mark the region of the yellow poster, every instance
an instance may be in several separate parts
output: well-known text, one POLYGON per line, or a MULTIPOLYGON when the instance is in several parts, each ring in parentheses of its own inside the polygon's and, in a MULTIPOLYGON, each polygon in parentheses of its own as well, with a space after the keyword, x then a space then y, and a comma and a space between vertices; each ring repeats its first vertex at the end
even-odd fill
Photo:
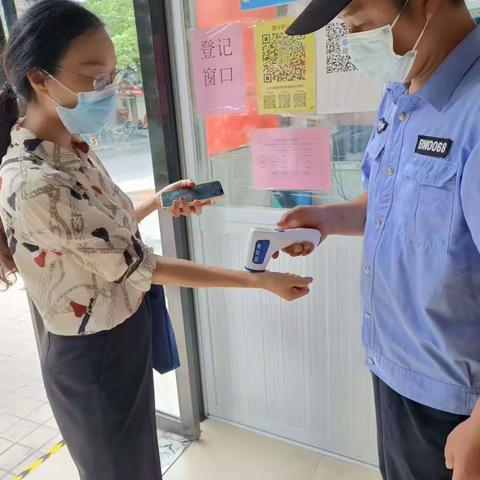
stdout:
POLYGON ((259 113, 264 114, 299 113, 316 113, 316 85, 315 72, 316 66, 315 35, 299 36, 289 36, 285 32, 294 19, 287 18, 279 20, 258 23, 256 27, 256 53, 259 113))

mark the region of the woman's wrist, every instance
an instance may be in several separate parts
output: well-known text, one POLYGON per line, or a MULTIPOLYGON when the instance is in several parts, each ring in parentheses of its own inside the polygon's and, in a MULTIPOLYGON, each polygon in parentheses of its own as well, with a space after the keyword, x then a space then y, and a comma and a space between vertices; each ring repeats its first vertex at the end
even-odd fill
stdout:
POLYGON ((239 288, 252 289, 263 288, 261 278, 262 274, 252 273, 245 270, 231 270, 232 274, 237 279, 233 281, 236 283, 239 288))
POLYGON ((265 274, 263 273, 254 273, 248 272, 244 271, 246 272, 240 272, 245 278, 245 283, 244 287, 246 288, 259 289, 265 289, 265 282, 263 282, 265 274))

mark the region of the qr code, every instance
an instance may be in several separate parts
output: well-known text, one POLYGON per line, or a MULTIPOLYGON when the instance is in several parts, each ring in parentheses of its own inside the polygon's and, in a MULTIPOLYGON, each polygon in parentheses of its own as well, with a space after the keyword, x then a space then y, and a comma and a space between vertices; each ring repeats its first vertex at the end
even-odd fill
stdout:
POLYGON ((306 93, 297 93, 295 94, 294 95, 294 106, 295 108, 299 108, 306 107, 307 105, 307 98, 306 93))
POLYGON ((343 46, 342 43, 348 33, 348 27, 342 22, 335 21, 327 25, 326 30, 326 74, 353 72, 357 70, 346 50, 343 46))
POLYGON ((276 109, 277 107, 276 95, 265 95, 264 98, 264 108, 265 110, 276 109))
POLYGON ((287 109, 291 108, 291 104, 292 96, 289 94, 279 94, 278 98, 279 100, 279 108, 283 109, 287 109))
POLYGON ((301 36, 296 37, 287 35, 282 32, 274 33, 262 35, 262 55, 264 71, 264 83, 268 84, 276 82, 295 81, 304 81, 306 78, 306 60, 305 37, 301 36))

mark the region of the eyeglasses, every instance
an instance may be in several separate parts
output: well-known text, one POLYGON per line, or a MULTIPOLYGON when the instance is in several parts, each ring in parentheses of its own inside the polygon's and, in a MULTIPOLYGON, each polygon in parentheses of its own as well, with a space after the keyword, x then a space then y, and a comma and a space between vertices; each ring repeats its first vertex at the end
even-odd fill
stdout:
POLYGON ((117 70, 113 73, 103 73, 96 75, 98 76, 93 77, 75 72, 70 71, 59 67, 57 67, 56 70, 65 72, 91 79, 93 82, 93 89, 96 91, 100 91, 112 85, 116 87, 119 85, 125 76, 125 70, 117 70))

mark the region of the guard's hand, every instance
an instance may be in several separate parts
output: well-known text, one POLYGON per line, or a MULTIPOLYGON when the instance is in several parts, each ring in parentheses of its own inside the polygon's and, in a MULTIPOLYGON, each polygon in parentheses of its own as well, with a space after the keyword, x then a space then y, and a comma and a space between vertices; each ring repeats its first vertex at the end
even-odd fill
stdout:
MULTIPOLYGON (((200 215, 205 207, 212 205, 212 201, 207 201, 203 202, 196 200, 190 205, 185 198, 182 197, 178 200, 174 201, 171 211, 172 216, 177 217, 183 216, 187 217, 193 215, 200 215)), ((189 179, 190 180, 181 180, 169 185, 156 194, 157 196, 157 201, 160 207, 162 207, 162 193, 183 189, 190 189, 195 187, 196 185, 194 181, 189 179)))
MULTIPOLYGON (((322 223, 321 207, 317 206, 299 206, 285 213, 277 224, 278 228, 286 230, 298 228, 315 228, 321 231, 322 237, 322 241, 326 238, 327 234, 325 228, 323 228, 322 223)), ((283 250, 284 252, 293 257, 306 256, 310 255, 315 250, 316 246, 308 242, 293 245, 283 250)), ((278 258, 280 252, 276 252, 273 256, 273 258, 278 258)))
POLYGON ((460 425, 449 435, 445 450, 446 465, 448 469, 453 470, 453 475, 452 480, 480 480, 480 422, 478 418, 471 417, 460 425))

